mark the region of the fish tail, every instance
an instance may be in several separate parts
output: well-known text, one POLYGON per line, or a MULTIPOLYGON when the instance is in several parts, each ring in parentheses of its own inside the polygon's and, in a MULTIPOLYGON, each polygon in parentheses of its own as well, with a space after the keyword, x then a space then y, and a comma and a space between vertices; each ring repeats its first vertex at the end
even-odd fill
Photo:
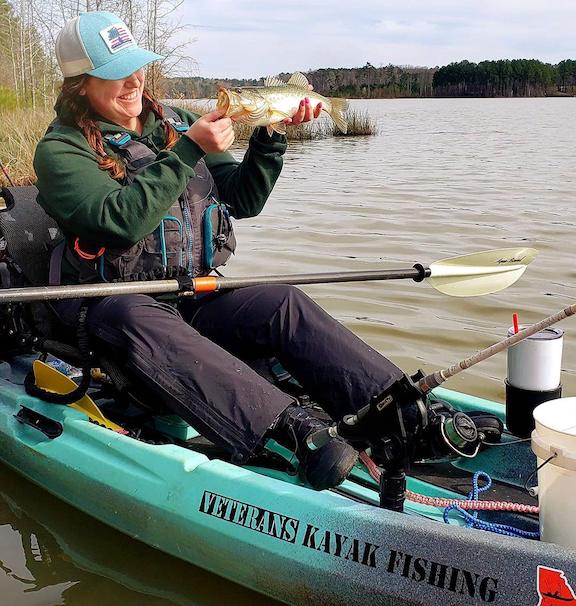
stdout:
POLYGON ((348 123, 347 125, 346 113, 348 109, 348 103, 347 99, 343 98, 330 98, 331 108, 329 114, 333 120, 340 131, 345 134, 347 133, 348 123))

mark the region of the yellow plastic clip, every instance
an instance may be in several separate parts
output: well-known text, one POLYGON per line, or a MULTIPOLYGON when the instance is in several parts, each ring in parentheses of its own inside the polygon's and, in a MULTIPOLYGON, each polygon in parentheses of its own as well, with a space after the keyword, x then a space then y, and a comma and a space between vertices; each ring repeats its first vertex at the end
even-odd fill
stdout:
MULTIPOLYGON (((33 369, 36 385, 44 390, 60 394, 67 394, 74 390, 77 386, 75 382, 70 378, 51 366, 39 360, 35 360, 33 364, 33 369)), ((119 433, 126 434, 127 432, 124 428, 107 419, 93 400, 88 395, 84 395, 81 399, 69 406, 86 414, 93 421, 107 428, 119 433)))

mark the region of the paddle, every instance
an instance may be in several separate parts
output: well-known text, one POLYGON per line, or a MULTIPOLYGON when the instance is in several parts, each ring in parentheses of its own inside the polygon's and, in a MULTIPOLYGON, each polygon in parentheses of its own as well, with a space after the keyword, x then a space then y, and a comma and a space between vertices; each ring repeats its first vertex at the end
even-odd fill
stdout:
POLYGON ((458 297, 484 295, 500 291, 515 283, 523 274, 527 266, 535 258, 537 251, 531 248, 503 248, 444 259, 432 263, 429 267, 417 263, 411 268, 300 274, 276 275, 238 278, 210 276, 177 280, 159 280, 136 282, 87 284, 79 285, 15 288, 0 290, 0 303, 96 297, 130 294, 159 294, 176 293, 180 296, 191 296, 196 293, 216 291, 268 284, 290 284, 294 285, 361 281, 411 279, 417 282, 425 280, 435 289, 445 294, 458 297))

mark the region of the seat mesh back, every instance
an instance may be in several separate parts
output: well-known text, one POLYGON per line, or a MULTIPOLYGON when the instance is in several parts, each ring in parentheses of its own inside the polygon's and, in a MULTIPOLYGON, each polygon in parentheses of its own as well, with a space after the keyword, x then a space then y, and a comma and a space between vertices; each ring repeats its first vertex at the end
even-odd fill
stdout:
POLYGON ((36 201, 37 190, 34 186, 18 187, 2 188, 0 195, 6 200, 6 209, 0 211, 0 235, 5 238, 9 255, 19 265, 28 281, 33 285, 48 285, 48 273, 50 253, 55 244, 63 237, 55 221, 47 215, 40 205, 36 201))

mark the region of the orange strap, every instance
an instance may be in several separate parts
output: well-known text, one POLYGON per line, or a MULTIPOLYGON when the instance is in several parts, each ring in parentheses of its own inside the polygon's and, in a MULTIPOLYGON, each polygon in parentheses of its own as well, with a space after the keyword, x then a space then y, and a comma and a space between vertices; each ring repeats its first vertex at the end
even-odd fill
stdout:
POLYGON ((194 292, 199 293, 211 292, 215 292, 218 288, 218 281, 217 277, 213 276, 206 276, 193 279, 193 284, 194 292))
POLYGON ((74 250, 78 255, 80 257, 85 260, 94 260, 103 255, 105 251, 105 247, 101 247, 96 254, 92 254, 84 251, 80 248, 79 237, 76 237, 74 244, 74 250))

